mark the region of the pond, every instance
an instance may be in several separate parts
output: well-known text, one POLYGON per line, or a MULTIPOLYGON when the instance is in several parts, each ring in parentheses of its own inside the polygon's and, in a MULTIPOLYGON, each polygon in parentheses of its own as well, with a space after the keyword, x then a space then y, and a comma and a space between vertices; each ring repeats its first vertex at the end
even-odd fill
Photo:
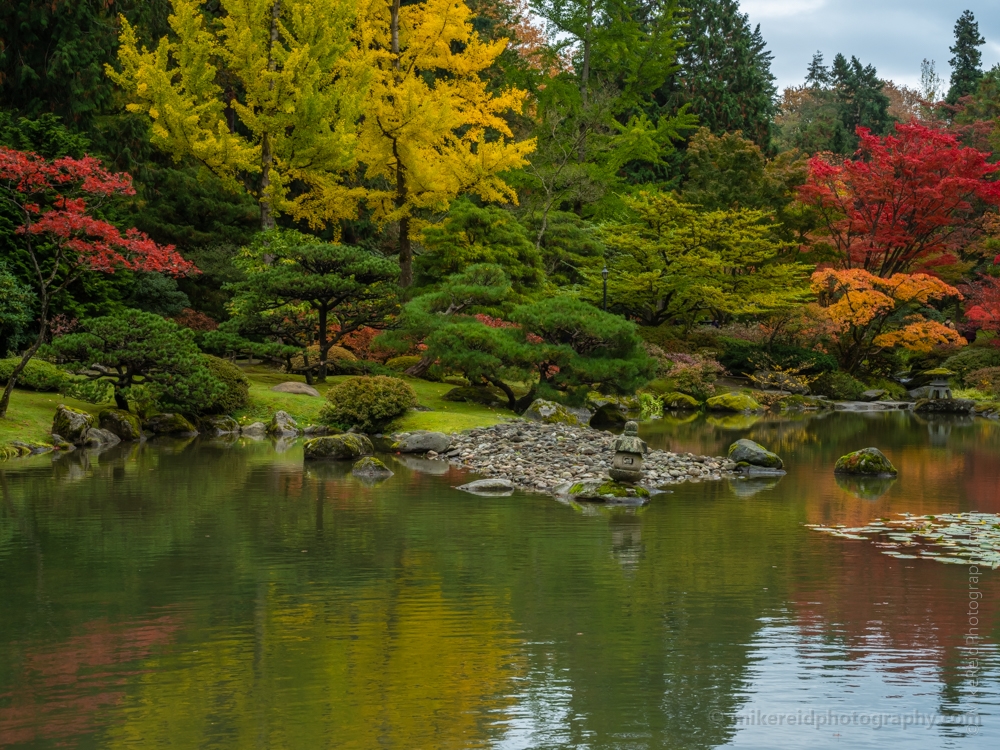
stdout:
POLYGON ((201 441, 124 446, 97 456, 38 457, 0 464, 0 746, 7 748, 802 748, 1000 747, 1000 570, 987 572, 973 585, 967 567, 888 557, 867 541, 842 540, 812 531, 805 524, 860 524, 899 512, 1000 511, 1000 422, 921 418, 908 412, 752 418, 675 417, 643 425, 643 437, 654 447, 719 455, 738 437, 751 437, 782 455, 790 471, 781 479, 682 484, 642 509, 575 508, 539 494, 484 499, 452 489, 470 476, 421 459, 388 459, 397 474, 377 487, 367 486, 333 463, 303 466, 300 444, 278 451, 269 443, 201 441), (874 487, 837 483, 831 468, 841 453, 871 445, 881 448, 901 471, 897 482, 874 487), (970 635, 970 584, 978 587, 979 641, 970 635))

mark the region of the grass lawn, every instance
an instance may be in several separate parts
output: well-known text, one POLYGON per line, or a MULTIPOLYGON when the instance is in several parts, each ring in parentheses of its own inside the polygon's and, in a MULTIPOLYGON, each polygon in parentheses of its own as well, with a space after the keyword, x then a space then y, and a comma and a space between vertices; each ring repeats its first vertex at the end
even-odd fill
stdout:
MULTIPOLYGON (((495 410, 481 405, 446 401, 441 397, 455 386, 450 384, 430 382, 403 376, 416 393, 420 404, 432 411, 411 411, 391 426, 392 431, 414 430, 419 429, 451 432, 496 424, 515 416, 506 410, 495 410)), ((260 366, 242 367, 251 382, 250 392, 251 402, 248 407, 234 415, 243 425, 257 420, 268 422, 275 411, 284 410, 297 420, 305 424, 315 423, 326 399, 270 391, 274 385, 287 381, 306 382, 302 376, 291 375, 260 366)), ((331 386, 346 379, 349 376, 333 376, 324 383, 313 386, 324 396, 331 386)))
MULTIPOLYGON (((455 386, 445 383, 435 383, 404 377, 414 389, 422 406, 428 407, 431 411, 410 411, 390 427, 391 431, 426 429, 449 433, 498 423, 515 416, 506 410, 495 410, 482 405, 444 401, 442 396, 455 386)), ((45 393, 16 389, 12 394, 7 418, 0 420, 0 445, 14 440, 48 443, 55 408, 60 403, 95 414, 114 403, 96 405, 87 403, 56 393, 45 393)), ((250 390, 251 404, 234 415, 241 424, 270 420, 275 411, 284 410, 304 425, 315 424, 326 399, 271 391, 274 385, 292 380, 304 382, 304 378, 257 366, 243 368, 251 382, 250 390)), ((337 376, 315 386, 322 395, 335 383, 344 380, 347 376, 337 376)))
POLYGON ((58 393, 32 391, 15 389, 11 396, 7 417, 0 420, 0 445, 14 440, 49 443, 51 428, 56 406, 62 404, 96 414, 107 405, 96 406, 64 396, 58 393))

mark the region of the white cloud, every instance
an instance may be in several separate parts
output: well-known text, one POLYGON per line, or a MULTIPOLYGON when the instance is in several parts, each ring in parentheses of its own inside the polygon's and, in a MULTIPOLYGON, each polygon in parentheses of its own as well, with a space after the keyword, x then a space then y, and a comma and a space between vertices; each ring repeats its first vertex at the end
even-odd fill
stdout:
POLYGON ((753 22, 759 19, 784 18, 814 12, 826 4, 826 0, 743 0, 740 5, 742 11, 749 14, 753 22))

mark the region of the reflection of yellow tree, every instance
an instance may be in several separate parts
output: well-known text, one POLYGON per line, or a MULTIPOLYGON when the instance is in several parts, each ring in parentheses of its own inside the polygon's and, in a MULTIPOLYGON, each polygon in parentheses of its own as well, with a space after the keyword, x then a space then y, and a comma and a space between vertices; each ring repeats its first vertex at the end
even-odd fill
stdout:
POLYGON ((492 725, 505 723, 521 661, 508 616, 494 601, 450 602, 434 575, 426 573, 423 560, 404 555, 400 577, 357 589, 342 589, 339 598, 320 598, 283 593, 271 585, 261 585, 253 628, 210 634, 198 653, 190 652, 153 665, 125 713, 126 721, 111 731, 110 747, 198 747, 222 735, 235 747, 302 748, 345 748, 402 747, 469 748, 489 745, 492 725))

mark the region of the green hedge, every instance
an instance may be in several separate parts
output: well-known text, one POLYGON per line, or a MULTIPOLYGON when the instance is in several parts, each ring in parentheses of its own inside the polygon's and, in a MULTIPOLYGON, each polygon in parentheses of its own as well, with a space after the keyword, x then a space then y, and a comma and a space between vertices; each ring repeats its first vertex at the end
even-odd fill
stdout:
MULTIPOLYGON (((18 377, 17 387, 25 389, 46 392, 53 392, 61 390, 66 384, 69 378, 68 374, 49 362, 39 359, 31 359, 18 377)), ((0 360, 0 387, 5 386, 16 365, 20 362, 20 358, 9 358, 0 360)))
POLYGON ((320 412, 319 419, 325 423, 343 429, 355 427, 365 432, 377 432, 417 403, 416 395, 408 383, 398 378, 382 376, 350 378, 330 388, 327 394, 328 402, 320 412))

